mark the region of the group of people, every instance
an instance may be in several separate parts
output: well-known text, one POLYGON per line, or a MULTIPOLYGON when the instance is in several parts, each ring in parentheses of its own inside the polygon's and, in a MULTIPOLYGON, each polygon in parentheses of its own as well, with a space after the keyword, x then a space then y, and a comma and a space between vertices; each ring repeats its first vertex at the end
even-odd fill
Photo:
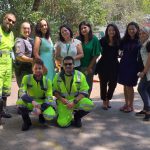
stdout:
POLYGON ((66 25, 59 26, 59 38, 54 46, 51 37, 49 23, 44 18, 38 21, 35 27, 35 39, 30 38, 31 30, 30 22, 22 22, 20 29, 20 36, 15 39, 11 28, 15 25, 16 19, 15 15, 11 13, 4 14, 4 16, 2 25, 0 27, 0 125, 2 117, 9 118, 12 116, 6 111, 6 104, 7 98, 10 94, 12 73, 12 59, 13 61, 16 78, 19 88, 17 104, 18 110, 21 115, 23 120, 22 129, 24 131, 28 130, 32 124, 29 114, 31 112, 39 117, 39 122, 44 124, 46 120, 50 120, 57 118, 57 124, 61 127, 67 127, 71 125, 78 127, 82 126, 81 118, 90 112, 94 106, 93 102, 90 98, 90 94, 92 89, 93 79, 94 74, 98 74, 100 81, 100 94, 103 101, 102 109, 107 110, 111 108, 110 101, 116 88, 117 82, 123 85, 124 89, 125 103, 120 109, 120 111, 127 112, 133 111, 134 89, 133 87, 137 85, 138 77, 141 78, 138 89, 144 104, 143 110, 135 114, 138 115, 145 115, 144 120, 149 122, 150 118, 150 55, 150 29, 146 27, 139 28, 138 24, 134 22, 130 22, 127 26, 124 37, 121 40, 119 30, 115 24, 108 24, 104 36, 100 40, 93 34, 91 25, 88 22, 84 21, 79 24, 79 34, 77 37, 73 37, 73 33, 70 27, 66 25), (59 69, 58 70, 57 74, 55 68, 59 69), (54 101, 53 95, 56 99, 54 101))

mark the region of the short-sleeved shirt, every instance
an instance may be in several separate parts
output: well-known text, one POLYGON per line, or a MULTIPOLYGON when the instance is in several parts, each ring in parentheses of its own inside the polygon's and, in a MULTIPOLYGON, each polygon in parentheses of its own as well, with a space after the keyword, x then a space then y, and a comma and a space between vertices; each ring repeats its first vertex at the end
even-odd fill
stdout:
POLYGON ((84 51, 84 56, 81 60, 81 67, 88 67, 93 57, 98 56, 99 56, 101 51, 101 47, 97 37, 95 36, 93 36, 92 40, 91 40, 87 43, 82 43, 83 53, 84 51))
MULTIPOLYGON (((77 45, 82 43, 80 42, 82 41, 80 41, 76 39, 72 39, 72 41, 71 42, 67 44, 60 41, 58 41, 55 45, 55 47, 59 47, 61 49, 60 54, 60 56, 64 58, 64 57, 69 56, 75 57, 77 54, 77 45)), ((80 60, 75 60, 75 67, 79 67, 80 65, 80 60)))
POLYGON ((31 58, 32 56, 32 51, 33 47, 32 42, 33 44, 33 39, 29 38, 29 39, 20 38, 16 38, 15 45, 15 53, 16 57, 19 57, 24 55, 31 58))

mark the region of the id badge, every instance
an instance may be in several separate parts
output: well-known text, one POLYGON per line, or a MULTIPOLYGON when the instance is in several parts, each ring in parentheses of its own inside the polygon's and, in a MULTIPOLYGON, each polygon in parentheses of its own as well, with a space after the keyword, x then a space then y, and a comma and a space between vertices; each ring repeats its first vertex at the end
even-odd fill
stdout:
POLYGON ((15 56, 14 52, 12 52, 10 53, 13 60, 15 61, 15 56))

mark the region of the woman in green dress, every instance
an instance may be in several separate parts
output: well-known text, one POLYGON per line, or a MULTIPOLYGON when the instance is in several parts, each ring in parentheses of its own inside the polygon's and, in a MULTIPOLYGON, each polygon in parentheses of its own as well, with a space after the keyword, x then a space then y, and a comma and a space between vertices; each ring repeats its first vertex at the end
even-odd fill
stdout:
POLYGON ((95 69, 96 60, 100 54, 101 50, 101 47, 99 43, 98 38, 94 35, 93 34, 92 29, 90 24, 84 21, 79 24, 79 35, 78 39, 81 40, 82 44, 82 45, 84 56, 81 60, 81 72, 83 72, 86 76, 87 81, 90 88, 89 90, 89 94, 91 93, 93 82, 94 69, 95 69))
POLYGON ((47 71, 46 76, 51 80, 53 80, 55 74, 54 63, 53 54, 54 52, 54 47, 52 41, 50 37, 50 28, 47 21, 43 19, 41 19, 41 20, 37 22, 35 29, 35 34, 36 34, 34 46, 34 56, 35 58, 39 58, 43 61, 47 71))

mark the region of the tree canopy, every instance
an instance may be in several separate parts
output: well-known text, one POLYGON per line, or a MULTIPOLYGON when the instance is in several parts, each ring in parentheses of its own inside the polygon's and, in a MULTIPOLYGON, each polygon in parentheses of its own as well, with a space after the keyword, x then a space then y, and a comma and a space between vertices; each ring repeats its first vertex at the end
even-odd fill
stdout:
POLYGON ((33 27, 39 19, 44 18, 48 20, 52 29, 53 33, 57 33, 58 27, 63 24, 67 24, 71 26, 75 32, 76 29, 77 31, 78 25, 81 21, 85 20, 89 21, 92 25, 97 26, 101 26, 113 21, 121 21, 125 24, 130 21, 141 21, 141 20, 145 14, 150 14, 150 1, 148 0, 120 0, 122 1, 114 0, 4 0, 0 0, 0 17, 2 17, 5 12, 13 12, 17 17, 17 22, 15 30, 16 36, 18 33, 18 29, 20 28, 20 24, 24 21, 28 21, 32 23, 33 27))

